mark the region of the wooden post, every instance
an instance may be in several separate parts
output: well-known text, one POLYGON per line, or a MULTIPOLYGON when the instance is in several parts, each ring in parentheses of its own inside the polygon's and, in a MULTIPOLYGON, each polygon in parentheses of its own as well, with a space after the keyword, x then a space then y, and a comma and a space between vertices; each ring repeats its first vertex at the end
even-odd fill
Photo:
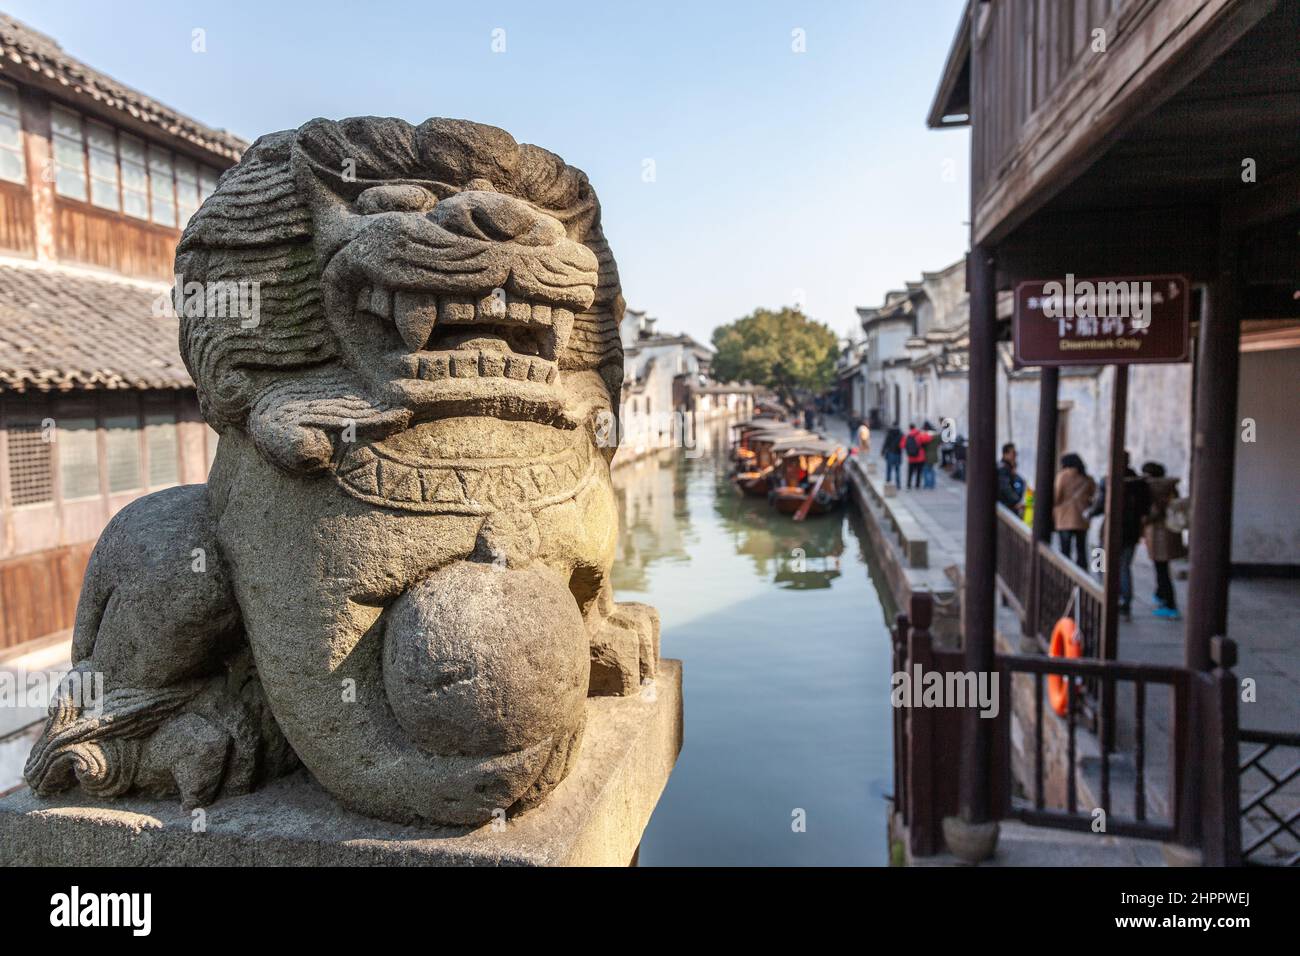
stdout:
MULTIPOLYGON (((908 738, 907 719, 908 707, 893 707, 894 757, 894 809, 904 823, 908 822, 908 807, 910 788, 907 777, 909 743, 908 738)), ((892 635, 893 673, 908 673, 908 654, 910 623, 907 614, 899 613, 896 618, 896 625, 892 635)))
MULTIPOLYGON (((971 674, 991 673, 994 662, 997 479, 996 474, 996 294, 992 252, 979 244, 973 246, 967 262, 970 306, 969 387, 968 408, 970 431, 968 452, 964 587, 962 604, 964 668, 971 674)), ((982 823, 990 820, 991 721, 980 719, 976 708, 968 708, 963 718, 960 804, 961 816, 967 823, 982 823)))
POLYGON ((1040 610, 1039 579, 1039 543, 1050 543, 1053 526, 1054 488, 1058 423, 1059 369, 1053 365, 1040 368, 1040 400, 1038 412, 1034 511, 1032 529, 1032 545, 1030 553, 1028 600, 1021 633, 1036 638, 1039 632, 1040 610))
POLYGON ((55 230, 56 217, 54 179, 50 173, 53 168, 53 155, 50 102, 46 95, 24 88, 21 94, 21 108, 26 145, 26 161, 32 206, 32 225, 34 237, 34 258, 38 261, 55 261, 58 256, 58 245, 55 230))
POLYGON ((1197 353, 1193 471, 1191 478, 1190 568, 1185 636, 1185 664, 1194 670, 1207 670, 1211 667, 1210 642, 1214 636, 1226 635, 1233 498, 1234 455, 1238 435, 1237 408, 1239 369, 1239 297, 1237 263, 1239 236, 1225 231, 1220 236, 1220 272, 1201 320, 1197 353))
POLYGON ((1212 640, 1211 653, 1214 666, 1201 687, 1202 734, 1197 744, 1201 749, 1202 775, 1199 790, 1200 832, 1203 866, 1241 866, 1239 751, 1237 703, 1237 680, 1232 670, 1236 662, 1236 645, 1229 638, 1217 637, 1212 640))
MULTIPOLYGON (((1125 469, 1126 420, 1128 389, 1128 367, 1118 364, 1114 369, 1113 393, 1108 470, 1106 484, 1103 580, 1104 590, 1103 615, 1099 658, 1112 661, 1117 658, 1119 611, 1119 571, 1123 523, 1122 517, 1125 469)), ((1108 753, 1113 747, 1114 731, 1115 683, 1103 681, 1100 711, 1100 733, 1103 749, 1108 753)))
MULTIPOLYGON (((934 769, 936 757, 935 748, 935 725, 937 718, 931 708, 907 706, 908 748, 907 784, 909 805, 907 816, 911 849, 914 856, 928 856, 936 854, 941 844, 934 769)), ((932 642, 929 628, 932 621, 932 606, 930 594, 920 593, 913 595, 911 603, 911 629, 908 636, 907 671, 909 675, 930 673, 934 668, 932 642)))

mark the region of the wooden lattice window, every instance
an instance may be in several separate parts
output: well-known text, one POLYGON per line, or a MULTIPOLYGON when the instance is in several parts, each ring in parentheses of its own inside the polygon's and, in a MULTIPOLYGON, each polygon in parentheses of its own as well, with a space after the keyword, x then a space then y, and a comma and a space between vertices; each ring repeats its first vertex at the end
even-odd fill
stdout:
POLYGON ((172 228, 176 227, 176 204, 174 174, 171 153, 150 145, 148 155, 151 195, 151 217, 154 222, 172 228))
POLYGON ((81 119, 79 115, 55 106, 51 111, 52 139, 55 164, 55 191, 62 196, 83 201, 87 200, 87 183, 81 119))
POLYGON ((120 210, 120 190, 116 135, 111 127, 88 120, 86 126, 87 151, 90 174, 90 200, 93 205, 115 211, 120 210))
POLYGON ((120 165, 122 188, 123 210, 129 216, 147 220, 150 214, 148 170, 145 145, 142 141, 126 134, 121 134, 119 138, 120 165))
POLYGON ((219 177, 217 172, 207 167, 199 167, 199 197, 200 203, 204 201, 215 191, 219 177))
POLYGON ((96 420, 93 416, 59 418, 58 431, 61 491, 64 501, 93 497, 100 495, 96 420))
POLYGON ((184 228, 200 204, 200 191, 196 164, 191 160, 178 156, 175 161, 176 195, 179 227, 184 228))
POLYGON ((0 179, 21 183, 26 183, 26 170, 18 93, 16 88, 7 83, 0 83, 0 179))
POLYGON ((174 413, 158 413, 145 415, 145 427, 149 466, 149 487, 154 488, 177 484, 179 480, 179 471, 177 430, 174 413))
POLYGON ((107 467, 109 492, 113 494, 142 488, 142 468, 139 426, 139 418, 135 415, 119 415, 105 417, 107 467))
POLYGON ((51 431, 42 427, 41 420, 9 422, 7 435, 10 500, 15 507, 49 502, 53 500, 52 448, 49 438, 53 435, 51 431))

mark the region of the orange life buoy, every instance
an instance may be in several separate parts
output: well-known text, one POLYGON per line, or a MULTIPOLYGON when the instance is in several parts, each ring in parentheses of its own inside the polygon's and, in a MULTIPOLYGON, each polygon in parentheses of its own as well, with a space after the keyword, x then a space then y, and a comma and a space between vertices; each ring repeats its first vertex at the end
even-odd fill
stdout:
MULTIPOLYGON (((1061 617, 1056 623, 1052 632, 1049 653, 1050 657, 1081 658, 1083 650, 1075 621, 1068 617, 1061 617)), ((1048 696, 1051 707, 1058 716, 1066 716, 1069 699, 1069 681, 1061 675, 1052 674, 1048 675, 1048 696)))

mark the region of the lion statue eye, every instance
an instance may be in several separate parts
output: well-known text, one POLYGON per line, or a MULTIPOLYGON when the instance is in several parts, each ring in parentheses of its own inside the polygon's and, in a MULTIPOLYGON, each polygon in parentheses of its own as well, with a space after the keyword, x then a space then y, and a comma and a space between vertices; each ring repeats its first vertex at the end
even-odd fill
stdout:
POLYGON ((412 184, 386 184, 368 188, 359 195, 355 204, 358 212, 365 215, 387 212, 422 212, 433 208, 437 201, 433 193, 423 187, 412 184))

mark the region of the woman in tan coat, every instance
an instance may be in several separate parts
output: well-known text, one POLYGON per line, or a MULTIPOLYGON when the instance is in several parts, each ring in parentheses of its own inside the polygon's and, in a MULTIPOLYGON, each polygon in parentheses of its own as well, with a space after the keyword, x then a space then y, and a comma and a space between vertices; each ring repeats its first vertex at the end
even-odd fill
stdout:
POLYGON ((1083 460, 1073 452, 1061 457, 1062 466, 1055 479, 1053 493, 1053 522, 1058 534, 1061 549, 1068 559, 1071 555, 1072 545, 1075 552, 1074 559, 1080 567, 1087 569, 1087 535, 1089 524, 1087 512, 1096 492, 1096 485, 1093 479, 1087 475, 1083 460))
POLYGON ((1141 470, 1150 491, 1151 507, 1144 523, 1143 539, 1155 568, 1157 583, 1155 597, 1158 605, 1153 612, 1155 616, 1172 620, 1180 618, 1168 562, 1187 556, 1181 534, 1170 529, 1167 523, 1171 504, 1177 499, 1178 479, 1167 477, 1165 468, 1157 462, 1146 462, 1141 470))

